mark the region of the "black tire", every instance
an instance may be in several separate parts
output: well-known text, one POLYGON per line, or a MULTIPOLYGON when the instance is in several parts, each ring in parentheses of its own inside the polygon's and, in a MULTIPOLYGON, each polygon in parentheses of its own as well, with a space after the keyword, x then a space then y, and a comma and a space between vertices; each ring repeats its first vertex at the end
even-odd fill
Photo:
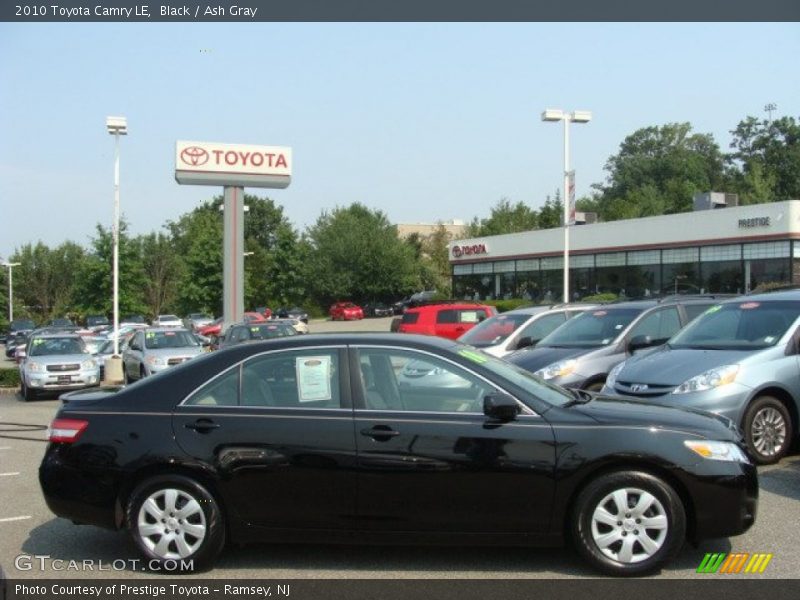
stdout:
POLYGON ((576 500, 571 522, 572 534, 578 551, 593 567, 606 574, 617 576, 637 576, 657 570, 676 556, 684 543, 686 532, 686 515, 682 502, 673 488, 661 479, 648 473, 635 471, 619 471, 603 475, 590 482, 580 493, 576 500), (630 504, 623 510, 619 510, 614 497, 614 493, 625 492, 620 498, 630 504), (600 519, 612 519, 610 524, 594 519, 596 513, 600 519), (649 519, 653 526, 649 527, 641 521, 649 519), (601 549, 603 535, 608 543, 601 549), (636 505, 643 502, 644 512, 636 505), (644 493, 649 494, 654 500, 648 500, 644 493), (628 551, 631 558, 623 556, 628 551))
POLYGON ((766 465, 777 462, 786 455, 793 442, 793 428, 790 414, 786 406, 775 397, 764 395, 753 400, 748 407, 743 418, 742 426, 749 452, 758 464, 766 465))
POLYGON ((25 402, 32 401, 36 400, 37 396, 36 391, 30 388, 26 385, 23 376, 21 384, 21 394, 25 402))
POLYGON ((148 568, 158 565, 158 570, 169 573, 184 571, 200 571, 210 568, 225 545, 225 523, 219 504, 213 495, 203 486, 191 478, 180 475, 162 475, 145 480, 134 489, 126 506, 125 521, 134 542, 145 557, 148 568), (147 499, 155 499, 157 507, 165 511, 166 522, 157 519, 143 507, 147 499), (178 500, 173 517, 167 517, 169 509, 166 503, 166 498, 170 491, 175 492, 178 500), (191 527, 197 530, 204 527, 203 538, 196 537, 186 530, 181 531, 181 527, 191 527), (190 552, 184 556, 177 542, 178 537, 182 538, 190 552), (166 527, 164 536, 159 531, 148 534, 144 527, 156 528, 166 527), (190 511, 187 520, 180 519, 182 510, 190 511), (165 536, 169 536, 163 547, 159 545, 165 536), (193 510, 189 498, 197 504, 193 510))

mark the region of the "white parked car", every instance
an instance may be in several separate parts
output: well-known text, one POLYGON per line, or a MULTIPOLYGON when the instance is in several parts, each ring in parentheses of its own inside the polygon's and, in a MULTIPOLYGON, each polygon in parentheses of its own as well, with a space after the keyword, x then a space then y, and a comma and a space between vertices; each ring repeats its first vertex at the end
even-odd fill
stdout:
POLYGON ((166 314, 162 315, 158 315, 152 323, 152 327, 184 327, 183 322, 178 316, 170 314, 166 314))

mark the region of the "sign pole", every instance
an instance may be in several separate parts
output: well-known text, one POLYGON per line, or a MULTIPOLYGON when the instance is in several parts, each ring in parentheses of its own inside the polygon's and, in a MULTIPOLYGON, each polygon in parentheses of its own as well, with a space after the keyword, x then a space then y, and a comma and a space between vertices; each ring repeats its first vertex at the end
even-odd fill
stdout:
POLYGON ((244 313, 244 300, 243 296, 244 280, 244 188, 239 186, 224 186, 224 226, 223 275, 223 331, 230 325, 241 321, 244 313))

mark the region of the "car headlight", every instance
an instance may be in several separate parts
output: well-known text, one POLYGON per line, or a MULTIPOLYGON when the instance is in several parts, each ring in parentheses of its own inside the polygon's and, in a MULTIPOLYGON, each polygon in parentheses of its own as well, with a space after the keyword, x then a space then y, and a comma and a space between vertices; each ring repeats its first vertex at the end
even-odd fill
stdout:
POLYGON ((96 361, 93 359, 87 359, 81 363, 81 369, 85 370, 94 369, 97 365, 96 361))
POLYGON ((613 389, 616 383, 617 376, 624 367, 626 361, 623 361, 615 366, 609 373, 606 379, 605 385, 609 388, 613 389))
POLYGON ((46 368, 44 364, 35 362, 28 362, 25 366, 26 369, 31 372, 45 372, 46 368))
POLYGON ((739 446, 731 442, 687 440, 683 442, 685 446, 700 456, 707 459, 723 461, 740 462, 748 463, 749 461, 747 457, 739 446))
POLYGON ((163 358, 156 356, 147 356, 145 360, 147 363, 153 366, 162 366, 166 364, 165 360, 163 358))
POLYGON ((672 393, 677 394, 705 391, 726 385, 734 381, 739 370, 739 365, 724 365, 710 370, 689 379, 677 387, 672 393))
POLYGON ((546 380, 552 379, 556 377, 562 377, 571 374, 575 369, 577 362, 575 359, 567 359, 569 360, 560 361, 547 366, 535 372, 534 375, 546 380))

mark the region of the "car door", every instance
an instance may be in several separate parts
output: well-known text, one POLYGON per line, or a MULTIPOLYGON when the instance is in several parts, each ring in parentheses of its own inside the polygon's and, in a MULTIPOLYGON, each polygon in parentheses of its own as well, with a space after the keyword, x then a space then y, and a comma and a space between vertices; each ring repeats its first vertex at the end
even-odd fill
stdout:
POLYGON ((138 378, 140 374, 140 366, 143 361, 144 333, 140 330, 132 338, 126 350, 123 354, 123 367, 129 378, 138 378))
POLYGON ((497 387, 463 366, 424 351, 361 345, 351 348, 351 378, 354 389, 356 442, 358 454, 359 526, 368 531, 415 531, 446 534, 453 532, 519 534, 543 532, 548 528, 553 495, 554 437, 549 425, 531 412, 507 423, 492 421, 482 413, 483 398, 497 387))
POLYGON ((203 385, 174 410, 173 423, 176 439, 184 451, 215 474, 223 493, 226 505, 243 521, 255 527, 327 530, 342 530, 354 526, 356 486, 354 425, 344 347, 321 346, 268 352, 253 356, 203 385))

